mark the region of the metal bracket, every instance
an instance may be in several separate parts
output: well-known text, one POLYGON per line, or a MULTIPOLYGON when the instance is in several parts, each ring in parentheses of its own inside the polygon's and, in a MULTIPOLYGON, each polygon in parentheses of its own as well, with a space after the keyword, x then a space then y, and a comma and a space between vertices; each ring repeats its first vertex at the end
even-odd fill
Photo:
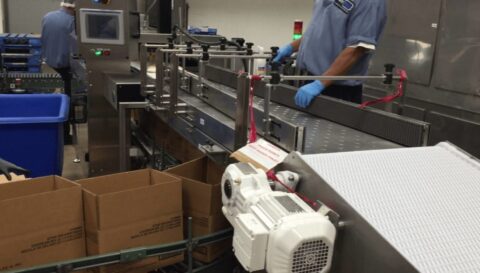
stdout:
POLYGON ((137 261, 140 260, 145 259, 147 256, 147 249, 145 248, 137 248, 128 250, 122 251, 120 251, 120 262, 124 263, 137 261))
POLYGON ((334 224, 334 226, 338 229, 342 228, 344 226, 343 222, 340 221, 340 215, 331 209, 323 203, 321 201, 317 200, 316 203, 320 205, 320 209, 317 212, 323 215, 328 217, 330 221, 334 224))
POLYGON ((73 268, 72 264, 61 264, 63 265, 58 265, 57 268, 56 272, 59 273, 68 273, 73 272, 73 268))

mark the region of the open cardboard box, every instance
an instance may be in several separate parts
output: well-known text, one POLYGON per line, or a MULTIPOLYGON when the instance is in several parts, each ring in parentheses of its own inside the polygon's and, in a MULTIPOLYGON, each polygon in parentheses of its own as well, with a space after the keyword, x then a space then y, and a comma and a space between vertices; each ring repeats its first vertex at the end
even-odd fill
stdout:
POLYGON ((14 182, 26 180, 26 177, 23 175, 21 175, 19 176, 13 173, 10 173, 10 174, 12 178, 11 180, 8 180, 6 176, 2 175, 0 175, 0 184, 12 182, 14 182))
POLYGON ((0 214, 2 223, 0 225, 0 271, 11 270, 79 258, 85 256, 85 245, 82 197, 82 190, 78 185, 59 177, 51 176, 18 182, 0 184, 0 214))
MULTIPOLYGON (((194 237, 201 236, 217 232, 227 228, 230 226, 222 212, 222 200, 221 179, 225 169, 218 166, 206 157, 204 157, 186 163, 170 169, 165 172, 172 174, 181 178, 183 182, 183 201, 185 220, 192 217, 192 229, 194 237)), ((195 248, 194 258, 200 261, 208 263, 217 258, 231 248, 231 239, 208 246, 195 248)))
MULTIPOLYGON (((97 255, 131 248, 164 244, 183 240, 182 191, 182 185, 181 180, 171 175, 152 170, 137 171, 81 180, 77 182, 83 187, 87 250, 88 255, 97 255)), ((138 262, 104 267, 99 270, 102 272, 148 272, 155 269, 183 261, 183 253, 166 258, 162 257, 149 258, 138 262)))

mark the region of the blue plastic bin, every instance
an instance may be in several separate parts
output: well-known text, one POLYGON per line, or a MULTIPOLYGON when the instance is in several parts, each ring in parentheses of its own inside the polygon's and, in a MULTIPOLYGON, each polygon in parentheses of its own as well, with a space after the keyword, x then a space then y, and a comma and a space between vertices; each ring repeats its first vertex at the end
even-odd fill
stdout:
POLYGON ((17 165, 28 169, 32 172, 30 177, 38 177, 50 175, 62 175, 64 147, 63 146, 64 142, 63 135, 63 123, 68 119, 69 109, 69 99, 66 95, 54 94, 48 94, 44 95, 0 95, 0 157, 17 165))

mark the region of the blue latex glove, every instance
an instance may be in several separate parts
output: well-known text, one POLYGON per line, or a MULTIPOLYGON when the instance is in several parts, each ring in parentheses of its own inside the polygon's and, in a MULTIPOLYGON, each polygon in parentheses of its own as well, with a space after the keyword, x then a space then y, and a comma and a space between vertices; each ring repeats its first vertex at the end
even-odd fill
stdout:
POLYGON ((324 91, 325 87, 322 82, 318 81, 315 81, 311 83, 303 86, 299 89, 295 97, 295 99, 296 105, 302 108, 306 108, 310 105, 314 98, 318 96, 324 91))
POLYGON ((294 52, 294 49, 292 45, 290 44, 287 45, 279 49, 277 56, 274 58, 273 62, 275 62, 279 63, 283 61, 283 59, 284 59, 291 56, 294 52))

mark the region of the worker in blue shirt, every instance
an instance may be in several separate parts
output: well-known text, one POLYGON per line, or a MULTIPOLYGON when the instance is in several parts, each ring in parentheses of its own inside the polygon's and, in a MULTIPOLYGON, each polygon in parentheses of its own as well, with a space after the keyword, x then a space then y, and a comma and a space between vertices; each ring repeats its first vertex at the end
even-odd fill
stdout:
MULTIPOLYGON (((289 57, 298 51, 297 66, 311 75, 336 76, 351 75, 362 76, 367 74, 370 60, 375 50, 387 20, 386 0, 315 0, 314 14, 310 25, 302 38, 281 48, 274 61, 281 62, 284 58, 289 57)), ((296 104, 302 108, 307 108, 315 98, 321 94, 356 103, 362 103, 363 90, 362 81, 313 81, 301 87, 295 97, 296 104)))
MULTIPOLYGON (((70 60, 72 52, 76 47, 75 16, 75 0, 65 0, 61 2, 61 8, 55 11, 50 12, 43 17, 42 24, 42 54, 47 64, 59 73, 64 83, 65 94, 71 97, 72 83, 72 73, 70 65, 70 60)), ((71 142, 69 122, 65 123, 65 142, 67 143, 71 142)))

